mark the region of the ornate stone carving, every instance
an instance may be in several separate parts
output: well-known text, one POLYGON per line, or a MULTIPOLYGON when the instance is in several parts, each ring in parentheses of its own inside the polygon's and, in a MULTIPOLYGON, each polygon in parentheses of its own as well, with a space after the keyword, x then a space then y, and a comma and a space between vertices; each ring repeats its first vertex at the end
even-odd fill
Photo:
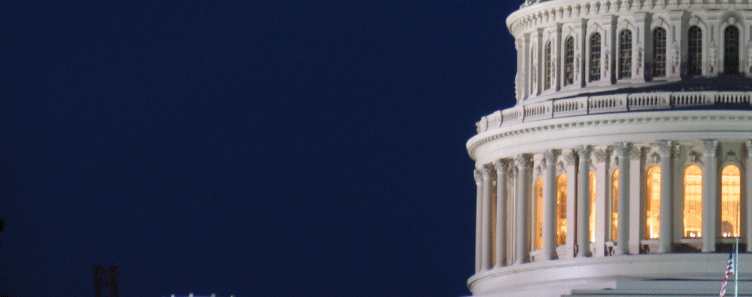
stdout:
POLYGON ((630 148, 631 150, 631 143, 625 142, 622 142, 614 144, 614 149, 616 152, 618 156, 627 156, 629 153, 630 148))
MULTIPOLYGON (((604 59, 603 63, 604 63, 603 67, 606 74, 606 79, 607 79, 611 76, 609 75, 610 71, 609 69, 610 65, 610 50, 608 49, 608 45, 605 46, 607 47, 606 50, 604 52, 604 59)), ((604 79, 603 77, 600 79, 604 79)))
POLYGON ((593 155, 598 163, 605 162, 606 159, 608 155, 608 150, 605 148, 598 148, 593 151, 593 155))
POLYGON ((639 74, 640 74, 643 67, 643 51, 642 47, 639 47, 637 50, 636 65, 636 73, 639 74))
POLYGON ((583 145, 585 146, 579 146, 575 148, 575 150, 577 153, 579 159, 581 160, 585 160, 590 158, 591 150, 591 146, 587 145, 583 145))
POLYGON ((672 73, 676 73, 678 74, 680 70, 679 68, 681 64, 681 55, 679 47, 677 42, 673 42, 672 47, 673 56, 671 61, 672 73))
POLYGON ((752 158, 752 140, 747 140, 746 143, 746 150, 748 158, 752 158))
POLYGON ((497 173, 502 173, 506 174, 509 170, 509 165, 507 161, 505 160, 500 160, 502 159, 494 161, 493 165, 497 173))
POLYGON ((668 140, 657 141, 657 147, 658 145, 660 155, 663 156, 668 156, 672 153, 673 149, 673 142, 668 140))
POLYGON ((481 186, 483 182, 483 180, 481 170, 477 169, 475 170, 474 171, 474 178, 476 185, 477 186, 481 186))
POLYGON ((746 67, 751 74, 752 72, 752 41, 751 39, 746 48, 747 50, 747 64, 746 62, 747 67, 746 67))
POLYGON ((483 179, 485 180, 489 180, 493 172, 493 168, 490 166, 483 166, 481 170, 483 179))
POLYGON ((704 154, 711 156, 715 156, 718 146, 718 141, 716 140, 709 140, 705 139, 707 140, 703 140, 704 154))
POLYGON ((641 158, 643 153, 641 148, 633 145, 629 151, 629 158, 632 159, 639 159, 641 158))
POLYGON ((524 154, 520 154, 520 155, 515 156, 514 161, 516 167, 519 168, 523 168, 527 166, 529 158, 525 155, 524 154))
POLYGON ((715 69, 718 64, 717 51, 717 47, 715 43, 711 41, 711 44, 709 45, 708 62, 709 69, 710 73, 714 73, 715 69))
POLYGON ((547 150, 546 149, 543 153, 544 159, 544 164, 553 164, 555 163, 555 159, 557 155, 555 150, 551 149, 547 150))
POLYGON ((570 166, 575 164, 575 155, 570 151, 563 153, 562 156, 566 166, 570 166))
POLYGON ((697 152, 693 151, 688 154, 688 163, 693 164, 700 163, 700 160, 701 154, 697 152))

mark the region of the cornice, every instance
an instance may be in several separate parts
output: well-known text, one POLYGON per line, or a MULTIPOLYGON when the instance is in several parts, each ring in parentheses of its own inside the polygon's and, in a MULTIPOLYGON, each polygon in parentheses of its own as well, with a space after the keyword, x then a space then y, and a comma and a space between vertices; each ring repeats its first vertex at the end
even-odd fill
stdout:
POLYGON ((481 133, 471 138, 466 145, 471 158, 476 159, 476 150, 485 144, 511 137, 528 136, 532 137, 537 133, 564 133, 568 130, 575 128, 602 129, 610 129, 616 133, 623 127, 640 124, 649 124, 657 129, 664 128, 668 126, 683 127, 688 124, 707 123, 706 131, 711 131, 709 126, 727 126, 733 123, 747 125, 752 121, 752 111, 731 111, 717 110, 711 111, 681 110, 670 110, 659 112, 641 112, 612 114, 588 115, 558 119, 552 119, 527 123, 521 123, 481 133))
POLYGON ((665 0, 562 0, 558 1, 548 1, 525 6, 511 14, 506 20, 507 27, 513 36, 518 37, 518 34, 532 27, 544 27, 551 22, 566 22, 580 18, 599 18, 603 15, 629 15, 640 12, 661 13, 679 10, 696 11, 719 10, 729 10, 738 11, 752 9, 752 1, 748 0, 733 1, 737 3, 730 3, 726 0, 710 0, 705 3, 698 4, 687 1, 665 0))

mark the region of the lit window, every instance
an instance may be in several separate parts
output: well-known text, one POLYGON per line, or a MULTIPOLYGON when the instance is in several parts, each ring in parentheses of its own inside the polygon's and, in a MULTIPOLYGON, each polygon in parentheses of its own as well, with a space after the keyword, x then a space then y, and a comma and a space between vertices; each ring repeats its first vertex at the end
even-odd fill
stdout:
POLYGON ((696 165, 690 165, 685 169, 684 176, 684 200, 683 211, 684 237, 689 238, 702 237, 702 170, 696 165))
POLYGON ((535 250, 541 249, 542 243, 542 237, 543 215, 543 182, 542 178, 537 178, 535 185, 535 224, 534 228, 535 232, 534 247, 535 250))
POLYGON ((565 86, 573 84, 574 78, 574 38, 571 36, 565 39, 565 48, 564 83, 565 86))
POLYGON ((557 179, 556 206, 557 214, 556 218, 556 222, 557 246, 562 245, 566 243, 567 225, 566 211, 567 189, 567 179, 566 175, 559 175, 557 179))
POLYGON ((741 178, 740 169, 734 165, 726 165, 722 171, 721 190, 722 201, 721 210, 721 233, 722 237, 739 237, 740 233, 740 214, 741 178))
POLYGON ((615 169, 612 175, 611 184, 612 185, 611 190, 612 190, 611 197, 611 241, 618 241, 618 204, 619 196, 618 198, 619 186, 619 169, 615 169))
POLYGON ((702 71, 702 30, 697 26, 693 26, 689 28, 688 41, 688 74, 691 75, 701 75, 702 71))
POLYGON ((546 43, 544 55, 545 61, 545 70, 544 89, 547 90, 551 88, 552 73, 553 69, 553 64, 551 60, 551 54, 552 50, 551 46, 551 42, 550 41, 546 43))
POLYGON ((595 226, 596 192, 596 176, 595 172, 591 171, 589 173, 589 180, 590 188, 589 186, 590 194, 590 198, 589 196, 590 204, 589 215, 590 243, 595 242, 595 226))
POLYGON ((598 32, 591 34, 590 43, 590 57, 589 78, 589 82, 600 80, 601 70, 600 64, 601 56, 601 36, 598 32))
POLYGON ((666 29, 659 27, 653 30, 653 66, 652 77, 662 77, 666 75, 666 29))
POLYGON ((651 239, 657 239, 660 235, 660 210, 661 188, 661 168, 657 166, 653 166, 647 171, 646 182, 645 224, 646 229, 645 234, 646 238, 651 239))
POLYGON ((631 78, 632 46, 632 34, 630 30, 624 30, 620 32, 619 41, 619 66, 620 64, 619 73, 619 79, 627 78, 631 78))
POLYGON ((724 31, 725 42, 724 47, 724 72, 727 74, 739 74, 739 30, 734 26, 728 26, 724 31))

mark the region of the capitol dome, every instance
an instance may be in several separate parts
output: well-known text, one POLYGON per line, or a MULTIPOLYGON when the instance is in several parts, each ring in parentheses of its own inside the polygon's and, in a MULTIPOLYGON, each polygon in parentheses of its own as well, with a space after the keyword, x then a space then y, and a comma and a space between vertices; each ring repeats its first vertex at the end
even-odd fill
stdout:
POLYGON ((740 289, 750 295, 752 289, 752 212, 752 60, 752 0, 529 0, 507 18, 507 27, 515 39, 518 71, 515 80, 516 106, 484 115, 477 124, 477 134, 466 143, 469 154, 474 161, 477 201, 475 274, 467 281, 473 296, 652 296, 660 294, 717 296, 730 250, 738 237, 740 245, 739 266, 740 289))

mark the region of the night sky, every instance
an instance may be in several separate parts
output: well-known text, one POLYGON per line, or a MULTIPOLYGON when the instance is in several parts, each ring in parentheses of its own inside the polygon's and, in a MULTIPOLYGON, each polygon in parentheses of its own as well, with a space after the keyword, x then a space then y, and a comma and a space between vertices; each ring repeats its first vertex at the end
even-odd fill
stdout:
POLYGON ((466 281, 474 270, 475 190, 473 164, 464 147, 480 117, 513 104, 516 57, 513 42, 504 19, 524 1, 32 1, 0 0, 0 113, 0 217, 6 221, 0 240, 0 293, 14 297, 93 296, 92 265, 120 264, 121 297, 208 294, 251 296, 468 296, 466 281))

